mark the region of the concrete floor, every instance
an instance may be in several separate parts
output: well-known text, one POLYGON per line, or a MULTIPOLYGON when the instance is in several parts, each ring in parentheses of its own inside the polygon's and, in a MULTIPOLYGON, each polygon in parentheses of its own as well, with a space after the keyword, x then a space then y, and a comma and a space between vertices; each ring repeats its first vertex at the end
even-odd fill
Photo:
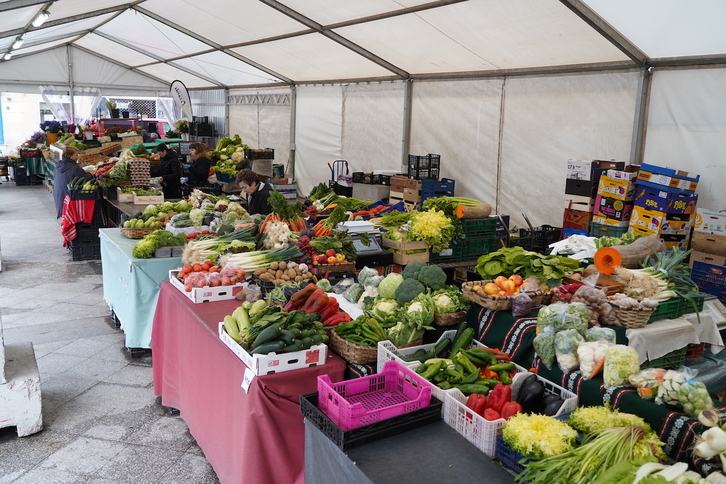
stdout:
POLYGON ((3 179, 0 185, 0 245, 2 264, 0 275, 0 314, 7 344, 30 340, 34 345, 41 381, 44 430, 31 436, 18 438, 14 427, 0 429, 0 484, 101 483, 155 483, 212 484, 220 482, 182 419, 160 405, 153 391, 151 360, 149 355, 133 359, 124 346, 124 334, 116 328, 104 301, 100 261, 73 262, 69 251, 63 247, 52 196, 43 186, 19 186, 3 179))

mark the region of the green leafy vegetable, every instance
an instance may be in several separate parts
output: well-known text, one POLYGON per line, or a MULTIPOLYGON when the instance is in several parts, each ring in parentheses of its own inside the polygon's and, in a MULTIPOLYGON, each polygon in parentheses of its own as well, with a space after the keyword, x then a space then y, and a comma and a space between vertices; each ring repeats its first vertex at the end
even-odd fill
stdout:
POLYGON ((522 247, 501 248, 498 251, 483 255, 477 261, 477 271, 485 280, 492 279, 500 275, 507 277, 516 274, 520 275, 524 278, 535 277, 541 282, 559 279, 565 276, 569 276, 581 267, 580 261, 562 256, 546 256, 535 252, 525 251, 522 247))

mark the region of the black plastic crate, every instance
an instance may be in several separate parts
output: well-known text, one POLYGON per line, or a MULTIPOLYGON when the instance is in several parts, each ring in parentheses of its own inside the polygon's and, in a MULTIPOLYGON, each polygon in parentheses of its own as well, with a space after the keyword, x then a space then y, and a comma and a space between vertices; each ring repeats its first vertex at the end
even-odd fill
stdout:
POLYGON ((88 192, 68 191, 71 200, 97 200, 102 198, 102 195, 100 189, 97 189, 92 192, 88 192))
POLYGON ((69 246, 72 256, 73 261, 101 260, 100 249, 100 242, 97 237, 95 243, 81 243, 77 241, 77 239, 70 241, 69 246))
POLYGON ((105 213, 101 204, 97 202, 95 205, 94 212, 91 223, 77 223, 76 226, 77 230, 80 229, 96 229, 96 234, 98 233, 97 229, 102 228, 106 228, 108 225, 108 221, 105 213))
POLYGON ((546 225, 531 229, 520 229, 519 238, 510 238, 510 246, 519 246, 527 250, 543 253, 547 249, 549 245, 560 240, 560 234, 563 228, 546 225))
POLYGON ((352 197, 352 193, 353 187, 349 187, 341 185, 336 182, 329 182, 330 186, 335 194, 340 195, 338 196, 352 197))
POLYGON ((372 174, 370 178, 371 182, 371 184, 380 185, 390 185, 390 181, 391 177, 390 175, 378 174, 372 174))
POLYGON ((84 226, 80 224, 76 224, 76 238, 71 241, 78 245, 90 245, 95 243, 99 243, 99 233, 98 228, 91 228, 87 226, 91 224, 83 224, 84 226))
POLYGON ((324 434, 339 448, 343 451, 396 435, 441 420, 442 402, 432 396, 428 406, 371 424, 345 431, 333 423, 325 413, 318 408, 318 391, 300 395, 300 411, 306 419, 314 425, 324 434))
POLYGON ((408 169, 407 174, 409 178, 422 180, 425 179, 431 179, 436 180, 439 178, 440 162, 440 155, 435 154, 421 155, 409 155, 408 169))
POLYGON ((256 150, 250 149, 244 149, 244 155, 247 160, 264 159, 274 159, 274 149, 260 149, 256 150))
POLYGON ((366 179, 367 177, 366 173, 362 172, 353 172, 352 175, 353 183, 359 183, 363 184, 367 183, 366 179))

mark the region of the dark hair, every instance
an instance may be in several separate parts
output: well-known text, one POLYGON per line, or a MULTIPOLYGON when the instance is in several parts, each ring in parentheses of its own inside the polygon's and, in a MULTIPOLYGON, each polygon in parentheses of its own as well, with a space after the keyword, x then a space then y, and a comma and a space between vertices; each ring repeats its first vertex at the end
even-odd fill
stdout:
POLYGON ((249 186, 253 186, 253 184, 258 184, 267 180, 267 177, 256 173, 249 169, 244 169, 237 173, 236 178, 236 183, 245 182, 249 186))
POLYGON ((195 160, 201 157, 208 158, 207 150, 208 152, 208 146, 204 143, 198 142, 194 142, 189 145, 189 149, 195 149, 195 155, 190 159, 195 160))
POLYGON ((169 149, 165 143, 159 143, 156 147, 156 152, 166 151, 170 150, 169 149))
POLYGON ((80 153, 80 150, 78 148, 71 146, 66 146, 63 151, 62 153, 62 157, 68 159, 72 156, 77 153, 80 153))

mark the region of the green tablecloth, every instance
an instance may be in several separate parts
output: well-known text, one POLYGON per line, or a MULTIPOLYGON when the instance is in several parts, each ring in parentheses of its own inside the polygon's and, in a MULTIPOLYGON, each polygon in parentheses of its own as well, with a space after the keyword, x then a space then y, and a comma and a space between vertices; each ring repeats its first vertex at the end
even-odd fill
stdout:
MULTIPOLYGON (((577 394, 580 406, 592 406, 608 404, 623 411, 640 416, 654 429, 665 444, 664 451, 671 457, 677 460, 687 460, 691 458, 689 448, 693 445, 695 436, 706 430, 699 422, 674 408, 657 405, 651 401, 644 400, 638 396, 634 387, 628 386, 606 389, 601 377, 590 380, 584 379, 580 371, 562 372, 556 364, 548 370, 536 355, 532 344, 535 336, 538 307, 533 310, 528 318, 514 318, 510 311, 491 311, 474 304, 469 310, 465 319, 469 325, 475 329, 479 341, 488 346, 498 348, 509 353, 514 362, 525 368, 536 368, 541 376, 577 394)), ((710 371, 695 380, 702 380, 712 388, 722 380, 726 372, 718 372, 710 371)), ((618 344, 627 344, 624 328, 614 328, 616 332, 616 339, 618 344)), ((703 462, 699 462, 701 468, 709 464, 703 462)), ((719 369, 724 370, 723 365, 717 365, 719 369)), ((702 364, 710 368, 712 365, 702 364)))
POLYGON ((138 240, 124 237, 118 228, 99 229, 103 279, 104 298, 116 315, 126 336, 126 348, 151 348, 152 323, 161 282, 169 279, 169 271, 181 267, 181 257, 138 259, 132 257, 132 250, 138 240))
POLYGON ((40 157, 38 158, 25 158, 22 160, 26 162, 28 176, 29 175, 46 175, 45 164, 45 158, 40 157))

